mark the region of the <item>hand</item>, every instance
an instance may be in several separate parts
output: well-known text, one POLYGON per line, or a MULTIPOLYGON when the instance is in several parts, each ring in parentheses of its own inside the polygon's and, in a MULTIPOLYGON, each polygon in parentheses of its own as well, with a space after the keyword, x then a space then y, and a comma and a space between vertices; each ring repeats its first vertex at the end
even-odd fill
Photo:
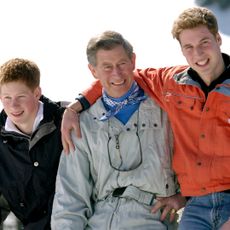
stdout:
POLYGON ((157 201, 152 208, 151 212, 155 214, 158 210, 162 210, 161 219, 162 222, 166 217, 169 212, 170 214, 170 221, 172 222, 174 219, 178 210, 184 207, 186 203, 186 199, 179 193, 169 197, 159 197, 158 196, 157 201))
POLYGON ((62 122, 61 127, 62 143, 64 152, 67 154, 71 151, 74 151, 74 145, 71 138, 71 131, 73 130, 76 136, 76 137, 81 138, 81 134, 79 120, 79 115, 77 112, 81 110, 81 105, 77 105, 81 103, 77 101, 67 106, 63 114, 62 122))

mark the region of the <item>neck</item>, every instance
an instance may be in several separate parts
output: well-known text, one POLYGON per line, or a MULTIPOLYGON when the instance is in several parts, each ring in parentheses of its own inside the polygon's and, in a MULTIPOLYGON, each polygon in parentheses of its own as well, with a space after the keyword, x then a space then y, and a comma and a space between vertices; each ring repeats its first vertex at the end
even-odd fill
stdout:
POLYGON ((30 136, 32 133, 33 125, 19 125, 21 126, 15 125, 16 128, 21 132, 25 134, 30 136))
POLYGON ((207 86, 210 86, 211 83, 220 77, 220 75, 224 72, 226 68, 225 69, 225 64, 223 58, 221 59, 221 63, 219 63, 217 68, 211 73, 207 76, 208 75, 202 76, 200 74, 200 76, 204 82, 207 86))

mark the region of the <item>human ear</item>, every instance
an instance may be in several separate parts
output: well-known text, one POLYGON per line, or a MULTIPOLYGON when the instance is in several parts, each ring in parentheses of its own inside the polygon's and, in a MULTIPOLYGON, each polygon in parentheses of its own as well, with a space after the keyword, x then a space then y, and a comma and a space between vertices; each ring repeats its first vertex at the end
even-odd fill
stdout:
POLYGON ((220 45, 222 45, 222 39, 220 34, 218 33, 217 32, 216 39, 217 43, 220 45))
POLYGON ((131 61, 133 65, 133 71, 135 68, 135 64, 136 66, 135 62, 136 64, 136 55, 137 54, 133 53, 131 59, 131 61))
POLYGON ((38 87, 35 88, 34 93, 34 94, 37 99, 41 99, 40 98, 42 94, 41 89, 42 88, 38 86, 38 87))
POLYGON ((90 64, 88 64, 88 67, 92 74, 95 79, 98 79, 97 74, 96 76, 96 71, 94 66, 90 64))

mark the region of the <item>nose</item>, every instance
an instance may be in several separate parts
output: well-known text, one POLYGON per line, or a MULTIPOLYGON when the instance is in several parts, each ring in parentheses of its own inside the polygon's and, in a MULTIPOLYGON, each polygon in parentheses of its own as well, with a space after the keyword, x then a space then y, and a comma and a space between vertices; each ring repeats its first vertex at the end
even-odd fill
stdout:
POLYGON ((203 52, 202 48, 198 47, 195 49, 195 53, 198 57, 199 56, 203 54, 203 52))
POLYGON ((19 104, 17 99, 12 99, 11 102, 11 106, 13 107, 17 107, 19 104))
POLYGON ((115 66, 112 70, 112 75, 115 76, 120 76, 121 72, 120 68, 118 67, 120 66, 115 66))

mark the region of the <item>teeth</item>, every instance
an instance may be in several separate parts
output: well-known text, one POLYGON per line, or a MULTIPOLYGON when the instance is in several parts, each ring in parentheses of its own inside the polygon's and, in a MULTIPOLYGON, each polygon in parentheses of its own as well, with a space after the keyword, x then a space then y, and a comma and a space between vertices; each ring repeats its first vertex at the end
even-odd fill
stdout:
POLYGON ((124 84, 124 81, 120 82, 115 82, 117 83, 113 82, 112 83, 112 84, 117 86, 120 85, 124 84))
POLYGON ((208 61, 209 60, 205 60, 197 62, 197 64, 201 66, 205 65, 208 61))

